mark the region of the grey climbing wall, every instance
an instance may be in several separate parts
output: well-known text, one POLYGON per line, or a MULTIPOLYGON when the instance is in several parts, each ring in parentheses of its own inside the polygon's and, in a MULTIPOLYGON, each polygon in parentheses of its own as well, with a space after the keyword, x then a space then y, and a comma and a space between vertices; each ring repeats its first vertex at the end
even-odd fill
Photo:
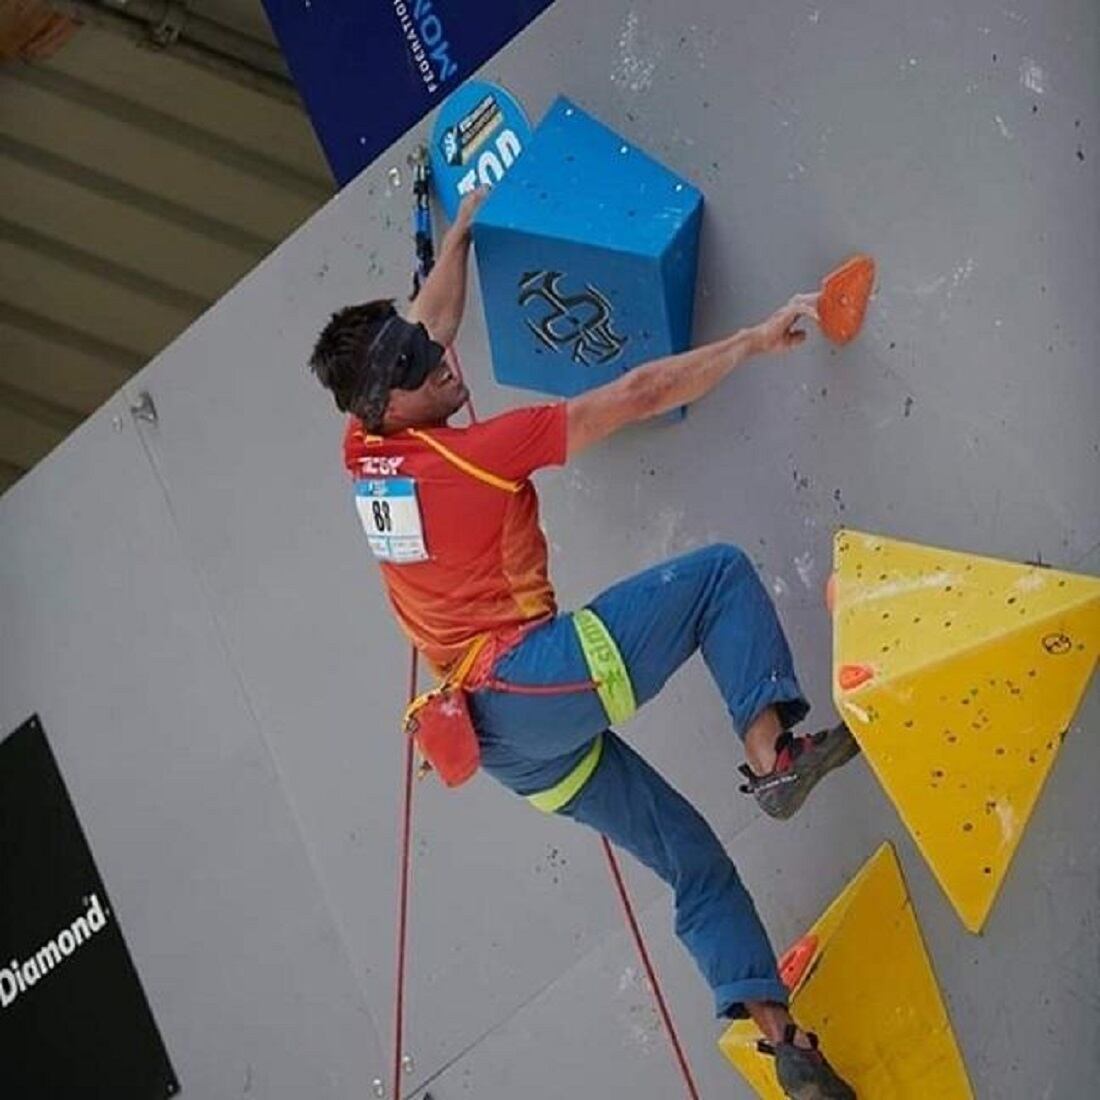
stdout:
MULTIPOLYGON (((751 363, 678 423, 631 430, 563 472, 540 475, 560 597, 574 604, 626 572, 711 540, 737 541, 752 554, 783 615, 819 720, 829 719, 829 623, 820 596, 838 523, 1005 557, 1100 573, 1100 420, 1097 156, 1100 152, 1100 10, 1092 0, 883 3, 559 1, 484 70, 516 91, 534 117, 563 91, 706 191, 696 335, 704 340, 754 320, 855 248, 877 254, 881 285, 862 341, 839 353, 817 341, 784 360, 751 363)), ((0 730, 42 713, 187 1097, 360 1097, 389 1072, 401 706, 408 653, 390 622, 339 468, 339 419, 302 366, 327 312, 351 300, 405 292, 409 267, 407 155, 417 134, 390 149, 0 502, 0 730), (153 394, 159 423, 133 421, 127 406, 142 388, 153 394)), ((984 936, 966 935, 864 765, 834 778, 793 823, 774 824, 736 793, 735 747, 702 669, 692 664, 626 729, 630 739, 703 809, 732 852, 780 946, 799 934, 885 836, 895 841, 979 1097, 1056 1100, 1087 1094, 1100 1071, 1100 1016, 1095 997, 1100 913, 1100 706, 1094 689, 1071 730, 984 936)), ((681 1091, 593 836, 539 815, 482 777, 456 795, 427 782, 417 788, 407 1088, 430 1086, 435 1100, 619 1096, 663 1100, 681 1091)), ((674 938, 661 884, 632 864, 629 878, 704 1097, 748 1095, 716 1050, 709 998, 674 938)), ((459 348, 482 415, 526 399, 492 385, 476 286, 459 348)))

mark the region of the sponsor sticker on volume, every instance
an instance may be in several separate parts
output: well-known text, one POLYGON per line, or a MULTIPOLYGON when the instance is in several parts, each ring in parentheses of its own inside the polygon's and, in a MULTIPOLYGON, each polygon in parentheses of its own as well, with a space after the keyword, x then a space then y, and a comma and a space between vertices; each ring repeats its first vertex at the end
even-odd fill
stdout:
POLYGON ((520 155, 531 134, 531 127, 523 110, 513 96, 502 87, 479 81, 470 81, 463 84, 441 107, 434 129, 430 152, 433 175, 441 202, 448 217, 453 219, 463 196, 479 186, 491 186, 498 182, 520 155))

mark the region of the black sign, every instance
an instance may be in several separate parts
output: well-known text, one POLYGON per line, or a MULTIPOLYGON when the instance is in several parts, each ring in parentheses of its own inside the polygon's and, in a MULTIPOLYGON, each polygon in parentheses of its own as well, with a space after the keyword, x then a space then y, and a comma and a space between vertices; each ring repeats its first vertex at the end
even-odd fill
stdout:
POLYGON ((0 743, 0 1051, 0 1094, 21 1100, 81 1100, 101 1097, 116 1100, 156 1100, 179 1093, 179 1087, 101 879, 40 722, 35 716, 0 743))

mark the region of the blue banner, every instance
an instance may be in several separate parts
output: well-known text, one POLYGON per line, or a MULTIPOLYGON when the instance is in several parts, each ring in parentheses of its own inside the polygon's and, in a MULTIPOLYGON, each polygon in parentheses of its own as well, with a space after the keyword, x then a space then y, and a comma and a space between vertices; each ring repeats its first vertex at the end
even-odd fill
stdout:
POLYGON ((339 185, 343 186, 407 130, 454 91, 459 84, 551 4, 552 0, 379 0, 264 0, 265 8, 339 185))

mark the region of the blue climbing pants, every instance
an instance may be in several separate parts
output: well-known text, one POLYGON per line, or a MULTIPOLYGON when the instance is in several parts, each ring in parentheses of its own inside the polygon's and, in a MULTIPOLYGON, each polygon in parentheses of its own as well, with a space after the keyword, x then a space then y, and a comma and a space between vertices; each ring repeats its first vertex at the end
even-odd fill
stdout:
MULTIPOLYGON (((595 829, 650 868, 675 890, 675 930, 713 991, 719 1017, 744 1015, 745 1000, 787 1001, 787 991, 778 978, 775 957, 753 903, 723 846, 698 811, 621 739, 606 729, 608 718, 595 690, 552 695, 528 695, 480 689, 470 697, 485 770, 510 789, 525 796, 551 788, 572 772, 602 734, 603 749, 592 777, 559 812, 595 829)), ((809 709, 795 676, 791 655, 771 600, 745 554, 734 546, 716 545, 686 554, 614 585, 588 604, 610 631, 627 666, 638 706, 656 696, 673 672, 699 649, 724 701, 738 737, 766 707, 775 706, 786 729, 802 719, 809 709)), ((537 686, 585 682, 590 674, 570 616, 562 615, 538 627, 497 661, 492 676, 506 684, 537 686)))

